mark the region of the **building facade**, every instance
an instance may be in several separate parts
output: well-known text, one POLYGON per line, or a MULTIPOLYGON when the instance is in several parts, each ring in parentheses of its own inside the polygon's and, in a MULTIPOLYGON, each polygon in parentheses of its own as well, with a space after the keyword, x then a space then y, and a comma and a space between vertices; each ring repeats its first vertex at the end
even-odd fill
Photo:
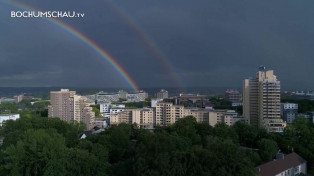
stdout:
POLYGON ((100 110, 101 116, 106 117, 110 117, 110 115, 117 114, 119 112, 124 111, 125 107, 125 105, 123 104, 115 104, 107 103, 103 103, 101 104, 100 105, 100 110))
POLYGON ((158 102, 156 106, 156 125, 159 126, 165 126, 170 125, 174 123, 179 119, 184 117, 185 116, 184 107, 183 105, 173 105, 173 103, 165 102, 158 102))
POLYGON ((126 109, 126 110, 110 116, 110 124, 113 125, 123 123, 132 124, 136 123, 139 127, 144 128, 152 128, 158 126, 164 126, 171 125, 178 121, 178 120, 187 116, 193 116, 198 123, 205 123, 214 126, 219 123, 223 123, 229 126, 234 125, 237 121, 241 121, 246 122, 244 118, 240 116, 233 110, 217 110, 202 108, 186 108, 181 105, 174 105, 170 102, 157 102, 155 108, 130 109, 126 109))
POLYGON ((50 94, 50 101, 51 105, 48 106, 48 117, 51 118, 58 118, 64 121, 69 122, 77 121, 78 122, 82 122, 86 124, 87 129, 90 129, 94 127, 95 115, 96 114, 92 111, 92 107, 90 107, 91 103, 88 103, 87 98, 78 95, 77 96, 75 91, 70 91, 67 89, 62 89, 59 91, 51 91, 50 94))
POLYGON ((251 125, 263 127, 269 132, 283 132, 283 130, 286 125, 283 121, 280 116, 280 82, 274 74, 273 70, 266 71, 264 67, 260 67, 260 69, 257 73, 255 78, 245 79, 243 83, 243 114, 245 118, 249 119, 249 122, 251 125))
POLYGON ((141 128, 153 128, 155 124, 154 125, 155 119, 155 113, 153 108, 143 108, 139 109, 126 109, 126 110, 110 116, 110 125, 116 125, 122 123, 132 124, 136 124, 141 128))
POLYGON ((298 115, 298 104, 290 103, 281 103, 281 115, 284 121, 288 123, 292 123, 294 120, 298 115))
POLYGON ((146 98, 148 98, 148 94, 146 92, 142 91, 135 93, 130 93, 126 94, 126 101, 129 102, 138 102, 145 101, 146 98))
POLYGON ((158 92, 156 97, 158 98, 156 99, 164 99, 168 98, 168 91, 167 91, 163 89, 159 92, 158 92))
POLYGON ((242 101, 242 94, 237 90, 229 89, 225 91, 225 99, 231 102, 232 103, 241 103, 242 101))

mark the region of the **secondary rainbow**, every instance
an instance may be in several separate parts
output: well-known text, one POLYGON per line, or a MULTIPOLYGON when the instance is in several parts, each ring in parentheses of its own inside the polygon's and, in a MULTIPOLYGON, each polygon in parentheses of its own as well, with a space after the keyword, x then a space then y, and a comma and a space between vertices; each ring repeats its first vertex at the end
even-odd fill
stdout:
POLYGON ((142 29, 139 24, 134 21, 124 10, 116 5, 112 0, 104 1, 106 2, 110 2, 106 5, 110 5, 113 10, 131 27, 146 45, 152 52, 155 56, 155 58, 159 60, 159 62, 168 73, 174 83, 183 91, 183 85, 170 62, 168 60, 158 47, 152 38, 147 35, 142 29))
MULTIPOLYGON (((78 30, 67 24, 61 21, 54 18, 41 18, 48 21, 66 31, 84 43, 99 54, 102 57, 111 64, 132 88, 135 91, 139 91, 140 89, 139 87, 126 71, 110 54, 98 45, 98 44, 78 30)), ((1 0, 0 2, 20 9, 32 11, 41 11, 39 10, 22 3, 14 1, 5 1, 1 0)))

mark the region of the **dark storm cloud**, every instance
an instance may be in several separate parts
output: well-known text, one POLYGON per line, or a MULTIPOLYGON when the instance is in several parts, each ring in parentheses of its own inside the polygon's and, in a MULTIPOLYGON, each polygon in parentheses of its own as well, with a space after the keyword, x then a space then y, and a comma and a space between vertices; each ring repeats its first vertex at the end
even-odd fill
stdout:
MULTIPOLYGON (((259 65, 263 64, 274 71, 281 81, 284 89, 305 88, 314 88, 314 82, 309 77, 309 73, 313 68, 314 22, 311 18, 314 14, 312 1, 258 1, 244 0, 240 1, 222 0, 200 0, 196 1, 184 0, 161 1, 143 0, 124 1, 126 0, 107 1, 103 0, 87 1, 67 0, 69 1, 38 1, 25 2, 44 10, 74 10, 86 13, 86 17, 82 19, 65 19, 66 22, 82 31, 113 55, 130 74, 141 87, 162 86, 176 86, 161 62, 151 51, 146 44, 119 14, 113 7, 112 3, 122 9, 153 39, 169 61, 185 86, 221 86, 240 87, 243 79, 254 75, 259 65)), ((34 19, 11 19, 7 17, 11 8, 0 6, 1 26, 7 26, 1 30, 0 55, 0 80, 2 85, 65 85, 86 86, 90 84, 109 87, 128 86, 117 72, 106 62, 90 49, 73 37, 49 23, 34 19)))

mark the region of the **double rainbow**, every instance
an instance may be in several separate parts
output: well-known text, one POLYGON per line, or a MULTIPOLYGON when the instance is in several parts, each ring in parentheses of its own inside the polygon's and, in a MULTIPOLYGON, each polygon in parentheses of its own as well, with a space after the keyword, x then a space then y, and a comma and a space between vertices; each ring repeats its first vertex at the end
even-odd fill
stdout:
MULTIPOLYGON (((114 68, 124 79, 132 88, 135 92, 140 90, 138 86, 135 82, 122 66, 105 50, 99 46, 96 42, 89 38, 78 30, 63 22, 57 19, 53 18, 41 18, 50 22, 55 25, 64 30, 87 45, 89 47, 99 54, 99 55, 111 64, 114 68)), ((23 3, 22 3, 14 1, 5 1, 1 0, 0 2, 4 3, 5 4, 19 9, 31 11, 40 11, 23 3)))

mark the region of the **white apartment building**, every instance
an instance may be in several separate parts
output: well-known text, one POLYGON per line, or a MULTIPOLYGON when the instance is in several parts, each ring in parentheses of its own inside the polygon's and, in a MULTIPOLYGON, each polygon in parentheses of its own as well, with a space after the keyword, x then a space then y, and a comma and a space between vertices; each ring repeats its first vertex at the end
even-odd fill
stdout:
POLYGON ((125 107, 125 105, 123 104, 115 104, 107 103, 103 103, 101 104, 100 105, 100 112, 103 117, 110 117, 110 115, 117 114, 119 112, 120 112, 124 111, 125 107))
POLYGON ((20 118, 20 114, 0 114, 0 126, 2 126, 4 121, 10 120, 14 120, 14 121, 20 118))

